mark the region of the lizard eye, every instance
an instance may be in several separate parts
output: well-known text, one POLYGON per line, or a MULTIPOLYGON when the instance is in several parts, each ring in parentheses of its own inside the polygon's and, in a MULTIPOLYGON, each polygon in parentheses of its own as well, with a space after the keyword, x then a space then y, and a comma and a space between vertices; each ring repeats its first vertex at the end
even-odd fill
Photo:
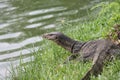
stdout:
POLYGON ((56 39, 58 39, 57 35, 55 38, 56 39))

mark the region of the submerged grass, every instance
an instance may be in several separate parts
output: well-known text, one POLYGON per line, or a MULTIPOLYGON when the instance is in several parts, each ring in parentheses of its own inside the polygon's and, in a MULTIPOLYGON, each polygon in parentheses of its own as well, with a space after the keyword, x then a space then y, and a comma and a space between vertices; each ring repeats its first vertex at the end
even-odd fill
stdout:
MULTIPOLYGON (((58 46, 52 42, 47 40, 44 40, 43 42, 44 44, 42 50, 37 51, 39 52, 34 52, 33 54, 35 58, 35 60, 27 65, 22 65, 22 62, 21 64, 17 69, 17 73, 14 73, 14 75, 12 77, 13 80, 80 80, 85 74, 91 66, 91 63, 88 62, 83 64, 82 62, 75 62, 73 61, 67 64, 63 65, 64 60, 65 60, 70 53, 62 48, 58 46)), ((92 8, 93 10, 97 8, 101 8, 100 12, 96 15, 95 14, 96 18, 92 18, 88 21, 84 21, 83 23, 71 24, 66 22, 62 24, 62 28, 59 30, 74 39, 84 41, 92 40, 101 38, 105 38, 108 33, 112 30, 112 26, 115 24, 120 23, 120 3, 116 1, 117 2, 106 3, 102 3, 92 8)), ((92 80, 119 80, 120 78, 119 76, 120 72, 120 60, 114 60, 113 62, 109 63, 108 62, 108 66, 105 66, 103 71, 101 75, 99 75, 96 79, 93 75, 92 78, 91 76, 92 80)))

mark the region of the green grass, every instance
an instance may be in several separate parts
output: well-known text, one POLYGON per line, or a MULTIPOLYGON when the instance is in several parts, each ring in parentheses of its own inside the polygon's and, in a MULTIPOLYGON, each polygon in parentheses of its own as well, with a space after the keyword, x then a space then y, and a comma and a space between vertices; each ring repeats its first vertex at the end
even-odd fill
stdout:
MULTIPOLYGON (((13 72, 12 79, 13 80, 80 80, 85 74, 91 66, 91 63, 89 62, 83 64, 82 62, 77 62, 73 61, 67 64, 63 64, 64 60, 70 55, 70 52, 67 51, 60 47, 54 43, 50 41, 46 40, 44 40, 42 50, 37 51, 39 52, 34 52, 33 54, 35 58, 36 59, 32 62, 26 65, 21 63, 22 64, 18 67, 17 68, 17 73, 13 72)), ((120 23, 120 3, 118 2, 113 2, 109 3, 101 3, 91 9, 94 10, 98 8, 101 10, 99 11, 97 15, 93 14, 92 17, 90 15, 90 20, 74 24, 66 22, 62 24, 60 31, 67 35, 76 40, 86 41, 91 40, 102 38, 105 38, 108 33, 112 30, 112 26, 117 23, 120 23)), ((120 60, 114 60, 113 62, 109 63, 108 62, 108 66, 105 66, 103 71, 101 75, 100 75, 96 78, 93 76, 91 76, 92 80, 120 80, 119 73, 120 75, 120 60)), ((21 61, 22 63, 22 60, 21 61)))

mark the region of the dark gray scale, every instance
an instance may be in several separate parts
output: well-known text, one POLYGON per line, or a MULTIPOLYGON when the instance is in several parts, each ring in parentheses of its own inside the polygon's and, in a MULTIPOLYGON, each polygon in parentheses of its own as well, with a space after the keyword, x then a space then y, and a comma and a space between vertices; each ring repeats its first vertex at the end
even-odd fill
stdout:
POLYGON ((83 59, 87 60, 85 59, 92 59, 94 56, 94 54, 96 50, 97 46, 96 41, 90 41, 88 42, 82 46, 81 51, 80 49, 80 53, 83 58, 83 59))
POLYGON ((118 57, 116 58, 120 58, 120 46, 118 45, 117 47, 114 43, 114 46, 113 44, 111 48, 108 52, 113 58, 118 57))
POLYGON ((81 61, 85 61, 92 60, 93 62, 92 61, 92 66, 81 80, 90 80, 90 76, 91 74, 97 76, 101 73, 103 68, 104 64, 105 61, 111 59, 111 57, 120 56, 120 49, 119 45, 115 44, 115 43, 108 39, 104 39, 94 40, 86 42, 82 42, 76 41, 70 38, 62 33, 58 32, 51 32, 53 33, 48 33, 43 35, 43 38, 45 38, 49 40, 51 40, 59 45, 65 49, 71 52, 72 53, 67 59, 64 63, 66 63, 72 60, 76 60, 74 59, 81 61))

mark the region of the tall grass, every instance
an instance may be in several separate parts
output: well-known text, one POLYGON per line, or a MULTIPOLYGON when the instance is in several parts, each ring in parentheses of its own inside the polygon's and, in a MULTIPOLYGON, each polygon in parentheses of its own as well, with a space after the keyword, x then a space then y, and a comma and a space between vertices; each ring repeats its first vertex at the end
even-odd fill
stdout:
MULTIPOLYGON (((35 58, 35 60, 27 65, 21 64, 17 69, 17 73, 14 75, 12 77, 13 80, 80 80, 85 74, 91 66, 91 63, 89 62, 83 64, 82 62, 77 62, 73 61, 67 64, 63 64, 64 60, 70 55, 70 52, 67 51, 60 47, 54 43, 50 41, 46 40, 44 40, 42 50, 35 52, 33 54, 35 58)), ((101 3, 91 9, 94 10, 98 8, 100 8, 100 12, 97 14, 95 18, 90 17, 92 18, 91 19, 86 21, 75 24, 71 24, 66 22, 62 24, 62 29, 61 27, 60 31, 67 35, 76 40, 85 41, 92 40, 100 38, 105 38, 106 36, 112 28, 113 25, 117 23, 120 23, 120 3, 116 2, 113 2, 109 3, 101 3)), ((92 80, 119 80, 120 78, 119 76, 120 72, 120 60, 116 60, 108 64, 108 66, 105 66, 102 74, 100 75, 96 78, 93 76, 91 76, 92 80)), ((94 16, 93 14, 92 16, 94 16)))

